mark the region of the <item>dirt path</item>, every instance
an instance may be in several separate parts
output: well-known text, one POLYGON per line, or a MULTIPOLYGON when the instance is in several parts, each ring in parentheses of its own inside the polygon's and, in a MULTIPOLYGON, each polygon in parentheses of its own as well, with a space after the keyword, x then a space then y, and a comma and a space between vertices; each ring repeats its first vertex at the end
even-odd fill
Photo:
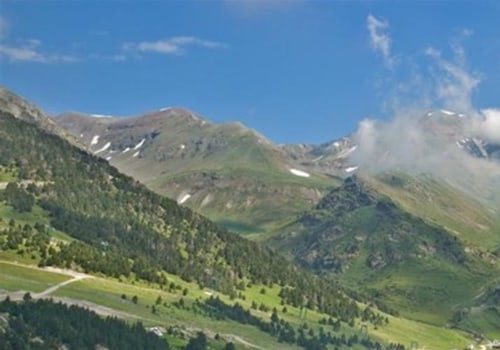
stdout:
MULTIPOLYGON (((47 298, 54 292, 60 288, 75 282, 81 280, 89 278, 94 278, 93 276, 78 272, 73 270, 67 269, 63 269, 51 267, 42 268, 35 266, 31 265, 27 265, 16 262, 1 260, 0 259, 0 263, 12 265, 41 271, 46 271, 70 276, 73 278, 54 285, 41 292, 37 293, 31 293, 32 298, 35 299, 47 298)), ((13 292, 4 292, 0 293, 0 298, 3 299, 8 296, 11 300, 20 300, 24 295, 27 291, 17 291, 13 292)))
MULTIPOLYGON (((64 286, 85 279, 92 279, 96 277, 73 270, 50 267, 41 268, 36 266, 19 263, 15 261, 10 261, 0 260, 0 263, 13 265, 36 270, 52 272, 71 276, 72 278, 63 282, 56 284, 41 292, 37 293, 31 293, 32 299, 51 299, 56 302, 60 302, 67 305, 73 305, 85 308, 105 317, 109 316, 127 319, 148 320, 154 322, 158 322, 158 320, 143 318, 135 315, 83 300, 63 297, 55 297, 50 295, 64 286)), ((247 347, 260 350, 268 350, 258 345, 252 343, 237 335, 228 333, 219 333, 223 338, 229 341, 235 342, 247 347)), ((0 291, 0 300, 6 299, 7 295, 11 300, 21 300, 27 291, 3 292, 0 291)), ((197 329, 186 325, 189 332, 202 331, 210 337, 214 337, 216 333, 208 329, 197 329)), ((141 289, 150 289, 145 287, 137 287, 141 289)))
POLYGON ((237 336, 233 334, 222 334, 222 336, 226 339, 230 341, 233 341, 249 347, 261 350, 268 350, 255 344, 249 342, 239 336, 237 336))
MULTIPOLYGON (((111 316, 121 318, 126 318, 139 319, 139 317, 131 314, 113 309, 87 301, 62 297, 55 297, 50 295, 59 289, 72 283, 85 279, 90 279, 95 278, 94 276, 82 273, 74 270, 51 267, 40 268, 36 266, 23 264, 11 261, 0 260, 0 263, 13 265, 36 270, 53 272, 73 277, 70 279, 54 285, 43 291, 38 293, 31 293, 32 299, 51 299, 56 302, 60 302, 67 305, 76 305, 93 311, 102 316, 111 316)), ((7 296, 14 301, 21 300, 27 291, 16 291, 14 292, 0 292, 0 300, 4 300, 7 296)))
POLYGON ((85 276, 77 276, 71 279, 55 285, 42 292, 38 293, 33 293, 31 294, 33 299, 43 298, 48 296, 60 288, 80 280, 87 278, 89 278, 85 276))

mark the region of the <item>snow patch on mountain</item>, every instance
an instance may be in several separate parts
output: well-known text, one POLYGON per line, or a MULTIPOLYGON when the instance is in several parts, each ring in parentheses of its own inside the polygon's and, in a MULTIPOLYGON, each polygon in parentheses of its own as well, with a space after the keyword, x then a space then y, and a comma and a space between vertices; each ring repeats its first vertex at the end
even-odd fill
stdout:
POLYGON ((310 174, 304 171, 292 168, 288 170, 293 174, 300 177, 304 177, 306 178, 310 177, 310 174))
POLYGON ((96 154, 100 153, 106 150, 111 146, 111 142, 106 143, 102 148, 101 148, 94 153, 96 154))
POLYGON ((178 197, 177 202, 178 204, 182 204, 186 202, 191 196, 191 194, 187 193, 188 194, 184 194, 178 197))
POLYGON ((159 111, 162 112, 167 111, 171 109, 171 107, 162 107, 164 108, 160 108, 159 111))
POLYGON ((359 167, 357 166, 351 166, 353 167, 349 167, 345 168, 345 172, 350 173, 355 171, 359 169, 359 167))
POLYGON ((126 152, 130 151, 130 147, 125 148, 122 152, 123 153, 128 153, 126 152))
POLYGON ((91 114, 89 115, 95 118, 112 118, 112 116, 111 115, 95 114, 91 114))
POLYGON ((442 109, 441 108, 440 112, 446 115, 450 115, 451 116, 456 115, 456 113, 448 110, 442 109))
POLYGON ((140 148, 145 142, 146 139, 145 138, 141 140, 134 148, 134 150, 136 150, 140 148))
POLYGON ((355 145, 350 148, 346 150, 341 151, 337 156, 337 157, 342 158, 344 158, 348 156, 356 150, 358 146, 356 145, 355 145))
POLYGON ((94 135, 92 139, 90 145, 96 145, 99 141, 99 137, 101 136, 97 135, 94 135))
POLYGON ((207 205, 211 202, 212 202, 212 201, 214 197, 211 193, 207 194, 201 203, 200 206, 202 208, 207 205))
POLYGON ((134 153, 132 157, 136 157, 139 156, 140 152, 141 151, 138 151, 134 153))

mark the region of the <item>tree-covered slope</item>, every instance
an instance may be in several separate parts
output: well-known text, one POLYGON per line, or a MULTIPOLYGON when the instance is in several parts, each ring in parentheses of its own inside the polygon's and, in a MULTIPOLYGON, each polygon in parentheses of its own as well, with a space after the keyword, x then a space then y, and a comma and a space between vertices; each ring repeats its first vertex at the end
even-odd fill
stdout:
POLYGON ((170 348, 168 342, 145 329, 140 323, 131 325, 122 320, 109 317, 103 319, 93 312, 74 306, 69 306, 44 300, 30 301, 28 293, 27 301, 19 303, 8 300, 0 302, 0 347, 5 350, 26 349, 48 350, 55 349, 99 349, 120 350, 131 349, 166 350, 170 348))
POLYGON ((452 314, 456 305, 472 298, 495 270, 473 253, 467 253, 459 239, 443 228, 427 222, 403 210, 390 199, 379 194, 356 177, 351 177, 339 188, 333 190, 313 209, 305 213, 293 224, 284 228, 282 233, 274 238, 273 243, 283 251, 293 256, 298 263, 316 272, 330 274, 335 272, 343 282, 352 287, 358 287, 388 303, 393 308, 399 310, 406 316, 443 325, 452 314))
POLYGON ((20 198, 30 203, 17 207, 17 211, 43 210, 50 218, 50 226, 78 240, 52 249, 41 242, 43 263, 68 266, 77 265, 87 270, 115 276, 134 274, 139 278, 162 284, 166 282, 161 271, 168 272, 228 294, 234 293, 237 286, 243 288, 248 282, 269 284, 276 283, 290 287, 285 301, 309 300, 309 307, 329 313, 334 312, 346 321, 356 315, 356 305, 339 290, 333 282, 324 281, 302 272, 271 249, 229 233, 202 216, 187 208, 178 206, 174 201, 157 195, 118 171, 106 162, 70 144, 56 135, 49 134, 35 126, 15 118, 3 112, 0 116, 0 170, 11 178, 11 183, 2 194, 8 205, 16 205, 20 198))

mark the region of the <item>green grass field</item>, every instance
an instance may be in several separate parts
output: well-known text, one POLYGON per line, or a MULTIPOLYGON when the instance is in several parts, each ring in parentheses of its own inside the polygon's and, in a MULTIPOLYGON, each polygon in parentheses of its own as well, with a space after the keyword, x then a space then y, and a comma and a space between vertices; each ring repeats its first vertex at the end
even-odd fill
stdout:
POLYGON ((69 279, 70 277, 62 274, 54 273, 37 269, 0 262, 0 289, 8 291, 19 291, 42 292, 55 284, 63 282, 69 279))
MULTIPOLYGON (((229 298, 207 289, 202 290, 195 284, 185 282, 175 276, 168 275, 168 280, 182 287, 171 294, 154 286, 143 283, 127 281, 121 282, 115 279, 97 277, 78 281, 65 286, 54 292, 53 296, 87 301, 133 315, 133 319, 140 318, 146 326, 160 325, 165 326, 174 325, 193 333, 198 330, 202 330, 209 334, 218 333, 225 338, 240 337, 245 341, 266 349, 298 349, 287 344, 278 343, 276 339, 254 327, 227 320, 214 320, 196 313, 192 307, 194 300, 207 298, 211 295, 219 295, 221 299, 228 303, 234 303, 229 298), (185 308, 179 308, 173 305, 182 297, 185 301, 185 308), (188 287, 189 293, 184 297, 181 291, 188 287), (138 297, 138 303, 134 304, 131 299, 134 295, 138 297), (157 296, 161 296, 162 301, 160 305, 156 305, 157 296), (153 304, 157 309, 157 314, 152 313, 153 304)), ((377 328, 368 327, 369 334, 385 342, 397 342, 408 346, 414 341, 427 350, 437 350, 465 346, 470 342, 465 335, 457 331, 406 319, 398 318, 386 315, 390 321, 389 325, 377 328)), ((22 266, 0 263, 0 288, 11 291, 24 290, 35 292, 40 292, 55 284, 68 280, 67 276, 22 266)), ((274 286, 273 288, 256 285, 246 289, 244 293, 246 300, 236 300, 246 308, 250 308, 252 301, 262 303, 271 308, 276 307, 280 316, 295 326, 306 323, 317 330, 320 326, 317 321, 326 316, 310 310, 304 316, 298 308, 287 306, 287 314, 282 313, 279 295, 280 286, 274 286), (260 293, 263 287, 266 293, 260 293)), ((362 325, 359 321, 353 329, 343 325, 342 330, 347 334, 359 333, 362 325)), ((253 310, 252 313, 265 319, 269 319, 271 313, 253 310)))

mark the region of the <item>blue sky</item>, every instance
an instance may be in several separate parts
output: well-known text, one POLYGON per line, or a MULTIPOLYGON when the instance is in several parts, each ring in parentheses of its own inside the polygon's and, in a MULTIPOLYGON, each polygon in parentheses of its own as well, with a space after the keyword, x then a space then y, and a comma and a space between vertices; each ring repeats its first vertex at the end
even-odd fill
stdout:
POLYGON ((325 142, 354 131, 359 121, 365 118, 387 119, 395 110, 411 104, 419 104, 423 107, 455 107, 464 111, 472 104, 476 109, 500 107, 500 2, 496 1, 272 1, 130 1, 124 0, 82 1, 6 1, 0 3, 0 84, 29 99, 51 114, 72 110, 90 113, 117 115, 133 115, 168 106, 184 106, 216 122, 238 120, 280 143, 325 142))

